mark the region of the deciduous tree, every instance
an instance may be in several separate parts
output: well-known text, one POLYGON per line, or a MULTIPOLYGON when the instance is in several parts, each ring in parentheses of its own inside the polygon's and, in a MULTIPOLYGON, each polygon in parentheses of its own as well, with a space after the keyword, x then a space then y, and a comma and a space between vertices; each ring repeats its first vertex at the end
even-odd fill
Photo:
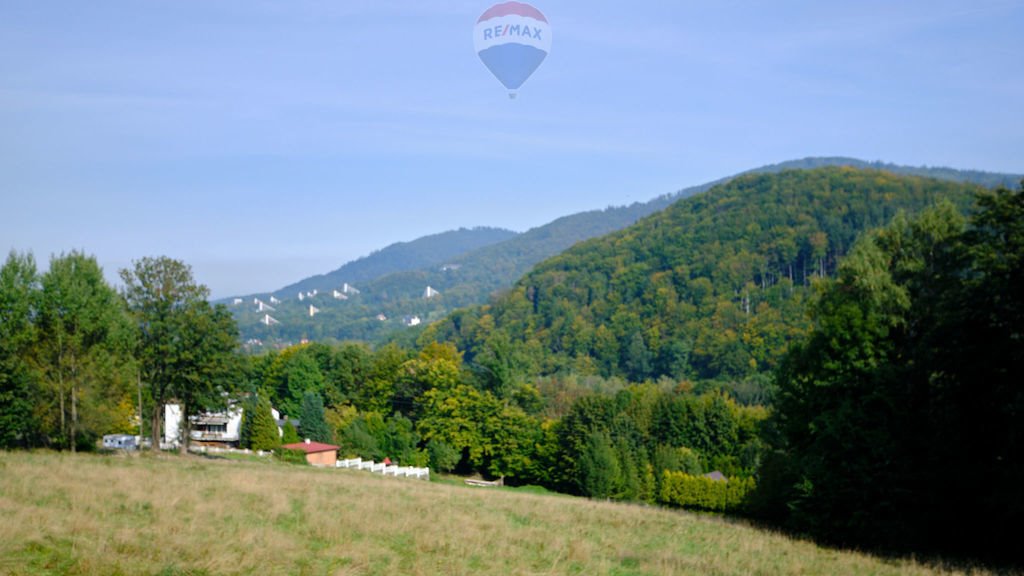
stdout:
POLYGON ((136 353, 140 366, 142 380, 149 393, 151 434, 153 450, 159 450, 164 406, 174 395, 181 375, 177 373, 177 367, 189 352, 185 348, 187 324, 185 320, 188 310, 208 298, 208 289, 194 281, 190 267, 182 262, 166 257, 147 257, 133 263, 132 268, 120 270, 124 285, 124 294, 137 326, 139 335, 136 353))
MULTIPOLYGON (((106 282, 95 258, 75 251, 51 260, 49 271, 43 275, 38 319, 39 333, 38 352, 45 389, 53 400, 56 415, 52 417, 60 443, 73 451, 77 449, 81 433, 86 444, 105 432, 123 426, 111 421, 116 408, 130 394, 128 368, 131 361, 129 354, 133 337, 131 325, 120 297, 106 282)), ((48 416, 54 411, 46 410, 48 416)))
POLYGON ((33 320, 37 307, 38 278, 34 258, 29 254, 18 254, 12 251, 0 271, 0 408, 0 447, 7 448, 18 446, 24 447, 31 444, 35 423, 32 416, 33 402, 33 384, 32 367, 29 359, 36 336, 36 329, 33 320))

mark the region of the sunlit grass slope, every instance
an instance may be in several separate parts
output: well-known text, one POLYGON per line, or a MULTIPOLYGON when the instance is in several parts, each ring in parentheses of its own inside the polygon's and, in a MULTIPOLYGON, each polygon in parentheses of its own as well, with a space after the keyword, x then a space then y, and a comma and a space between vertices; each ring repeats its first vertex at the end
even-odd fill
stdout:
POLYGON ((139 457, 0 452, 0 574, 612 574, 930 574, 935 569, 908 561, 885 561, 867 555, 831 550, 725 520, 664 510, 502 490, 481 489, 376 476, 353 471, 323 470, 266 462, 243 462, 169 456, 139 457))

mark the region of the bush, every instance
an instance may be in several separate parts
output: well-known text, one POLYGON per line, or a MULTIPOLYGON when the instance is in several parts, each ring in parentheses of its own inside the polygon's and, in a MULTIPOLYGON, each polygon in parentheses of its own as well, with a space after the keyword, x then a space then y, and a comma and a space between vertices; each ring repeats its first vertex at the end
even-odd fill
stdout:
POLYGON ((294 464, 304 465, 308 464, 305 452, 298 450, 283 448, 278 448, 274 454, 277 459, 283 462, 294 464))
POLYGON ((745 510, 748 495, 753 492, 755 485, 754 478, 734 478, 723 481, 701 476, 695 476, 682 472, 664 471, 660 497, 662 503, 680 507, 718 512, 735 512, 745 510))
POLYGON ((451 472, 457 465, 461 457, 460 452, 443 441, 432 439, 427 445, 427 449, 429 456, 429 463, 432 468, 440 472, 451 472))

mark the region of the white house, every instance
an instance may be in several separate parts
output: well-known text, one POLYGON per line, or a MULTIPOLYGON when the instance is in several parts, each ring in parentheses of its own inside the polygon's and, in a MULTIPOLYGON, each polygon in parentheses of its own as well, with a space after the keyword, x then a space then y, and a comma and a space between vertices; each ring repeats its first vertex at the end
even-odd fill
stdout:
MULTIPOLYGON (((190 440, 195 443, 212 445, 237 446, 240 440, 240 428, 243 411, 240 405, 232 404, 225 412, 207 413, 191 417, 191 427, 190 440)), ((168 403, 165 407, 164 424, 164 443, 174 446, 179 444, 180 439, 182 419, 180 405, 168 403)))
MULTIPOLYGON (((191 442, 202 445, 214 445, 230 447, 237 447, 240 441, 241 423, 244 411, 239 403, 232 403, 225 412, 208 412, 192 418, 192 429, 190 435, 191 442)), ((165 408, 164 421, 164 444, 169 447, 177 446, 180 442, 181 426, 181 407, 177 404, 166 404, 165 408)), ((283 421, 278 411, 272 408, 272 415, 277 422, 279 435, 283 437, 283 421)))

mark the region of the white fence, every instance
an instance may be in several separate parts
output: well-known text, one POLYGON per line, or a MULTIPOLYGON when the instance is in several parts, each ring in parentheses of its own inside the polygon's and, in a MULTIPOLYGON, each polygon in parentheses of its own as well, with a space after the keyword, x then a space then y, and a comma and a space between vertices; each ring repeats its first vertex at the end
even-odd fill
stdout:
MULTIPOLYGON (((365 461, 360 458, 341 460, 336 462, 336 468, 363 470, 387 476, 414 478, 424 480, 429 480, 430 472, 429 468, 409 467, 392 465, 370 461, 365 461)), ((190 452, 204 454, 221 454, 230 453, 262 456, 271 456, 274 452, 268 451, 254 451, 246 449, 224 448, 219 447, 190 445, 190 452)))
POLYGON ((266 456, 271 456, 274 452, 268 451, 230 448, 213 446, 203 446, 190 444, 189 451, 193 453, 206 454, 237 454, 256 455, 261 457, 266 456))
POLYGON ((395 466, 382 463, 376 463, 372 461, 365 461, 359 458, 336 461, 336 467, 350 469, 363 470, 379 474, 400 477, 414 478, 424 480, 429 480, 429 468, 395 466))

